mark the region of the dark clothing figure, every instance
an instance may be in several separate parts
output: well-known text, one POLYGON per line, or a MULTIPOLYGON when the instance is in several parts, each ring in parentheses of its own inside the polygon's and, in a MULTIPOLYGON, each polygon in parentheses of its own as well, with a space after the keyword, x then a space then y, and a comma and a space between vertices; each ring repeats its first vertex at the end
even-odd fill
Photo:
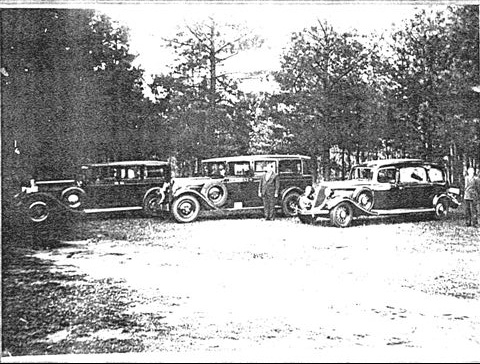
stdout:
POLYGON ((259 196, 263 199, 265 220, 273 220, 275 213, 275 204, 278 197, 279 189, 279 179, 277 173, 273 172, 268 172, 263 175, 260 180, 259 188, 258 192, 259 196))
POLYGON ((476 226, 478 222, 477 205, 479 201, 480 189, 480 180, 474 175, 472 170, 469 175, 465 179, 465 190, 464 197, 466 212, 466 226, 472 226, 470 225, 476 226))
POLYGON ((477 208, 477 204, 475 201, 471 200, 465 200, 466 216, 466 225, 469 226, 477 226, 478 220, 477 208))

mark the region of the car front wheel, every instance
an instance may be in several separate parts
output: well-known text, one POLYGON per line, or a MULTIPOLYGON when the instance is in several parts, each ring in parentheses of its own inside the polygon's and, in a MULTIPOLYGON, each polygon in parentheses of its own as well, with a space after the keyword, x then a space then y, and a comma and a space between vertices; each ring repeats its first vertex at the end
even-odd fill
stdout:
POLYGON ((27 215, 29 220, 34 223, 40 223, 44 222, 48 219, 51 214, 51 208, 47 202, 42 200, 34 200, 27 203, 27 215))
POLYGON ((351 223, 353 219, 353 209, 351 204, 347 202, 341 202, 332 209, 330 213, 330 219, 332 224, 337 227, 348 227, 351 223))
POLYGON ((177 222, 184 223, 193 222, 197 218, 200 211, 200 204, 197 198, 193 196, 189 195, 183 195, 173 201, 172 207, 172 212, 174 217, 177 222))

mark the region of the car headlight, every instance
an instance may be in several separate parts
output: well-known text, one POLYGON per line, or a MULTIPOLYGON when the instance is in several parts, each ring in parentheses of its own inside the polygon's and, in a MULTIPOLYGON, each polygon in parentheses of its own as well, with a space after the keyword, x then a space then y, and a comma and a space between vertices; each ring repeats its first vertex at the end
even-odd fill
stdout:
POLYGON ((313 187, 309 185, 307 186, 306 186, 304 191, 304 195, 308 197, 309 196, 310 196, 313 191, 313 187))

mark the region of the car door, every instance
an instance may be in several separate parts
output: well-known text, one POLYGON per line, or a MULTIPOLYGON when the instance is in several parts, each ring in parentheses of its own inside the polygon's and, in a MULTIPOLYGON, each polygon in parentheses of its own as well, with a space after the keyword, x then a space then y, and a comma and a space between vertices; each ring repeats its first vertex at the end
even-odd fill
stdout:
POLYGON ((120 183, 120 172, 117 166, 99 166, 97 167, 92 167, 91 178, 85 188, 89 203, 88 202, 89 208, 109 208, 118 206, 119 197, 122 190, 120 183))
POLYGON ((311 180, 307 178, 302 178, 302 161, 299 159, 285 159, 278 161, 278 173, 280 181, 280 191, 286 190, 290 187, 298 187, 303 190, 307 185, 311 184, 311 180))
POLYGON ((254 160, 254 176, 253 181, 255 192, 253 196, 253 204, 256 206, 263 206, 263 202, 262 198, 258 196, 258 191, 261 179, 268 169, 270 165, 274 164, 274 170, 278 175, 278 161, 271 159, 265 159, 261 160, 254 160))
POLYGON ((140 166, 133 165, 131 166, 126 166, 121 169, 121 177, 119 182, 119 186, 118 193, 116 197, 118 199, 115 203, 115 206, 120 207, 125 207, 142 206, 142 199, 145 192, 145 184, 142 180, 142 171, 140 166))
POLYGON ((377 175, 377 179, 374 194, 374 209, 386 210, 400 208, 402 204, 401 200, 402 196, 402 189, 400 189, 397 183, 397 179, 398 171, 396 167, 383 167, 378 169, 377 175))
POLYGON ((433 188, 432 184, 428 181, 426 169, 422 166, 408 166, 400 168, 399 185, 399 196, 400 194, 402 208, 410 209, 432 207, 432 204, 428 196, 431 195, 433 188))
POLYGON ((228 162, 228 169, 225 177, 223 180, 227 188, 229 204, 230 207, 237 208, 251 207, 256 205, 255 199, 258 198, 258 182, 254 177, 250 160, 243 160, 239 161, 228 162))

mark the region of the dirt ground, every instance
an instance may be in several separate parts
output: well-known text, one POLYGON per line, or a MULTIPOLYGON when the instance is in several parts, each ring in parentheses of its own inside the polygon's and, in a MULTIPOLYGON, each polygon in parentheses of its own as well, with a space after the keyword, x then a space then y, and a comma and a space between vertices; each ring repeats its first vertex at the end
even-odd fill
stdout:
MULTIPOLYGON (((12 361, 19 355, 72 354, 74 361, 81 360, 82 355, 122 353, 115 360, 125 361, 308 362, 384 362, 412 361, 419 362, 459 362, 480 361, 480 229, 464 227, 462 219, 453 217, 446 221, 406 221, 399 219, 364 221, 343 230, 322 222, 306 226, 294 218, 280 218, 274 221, 266 221, 255 216, 219 218, 211 216, 189 224, 134 217, 79 220, 68 234, 59 233, 54 242, 29 251, 28 258, 46 265, 45 273, 49 284, 56 283, 55 296, 47 295, 35 305, 56 305, 53 317, 62 316, 64 322, 32 336, 25 336, 31 343, 17 348, 12 339, 22 329, 11 325, 3 332, 5 362, 12 361), (63 301, 69 312, 57 313, 63 301)), ((11 284, 11 292, 18 292, 18 282, 26 279, 4 264, 4 284, 11 284)), ((9 299, 3 306, 3 318, 30 321, 9 299)), ((27 282, 28 287, 45 284, 45 278, 27 282)))

